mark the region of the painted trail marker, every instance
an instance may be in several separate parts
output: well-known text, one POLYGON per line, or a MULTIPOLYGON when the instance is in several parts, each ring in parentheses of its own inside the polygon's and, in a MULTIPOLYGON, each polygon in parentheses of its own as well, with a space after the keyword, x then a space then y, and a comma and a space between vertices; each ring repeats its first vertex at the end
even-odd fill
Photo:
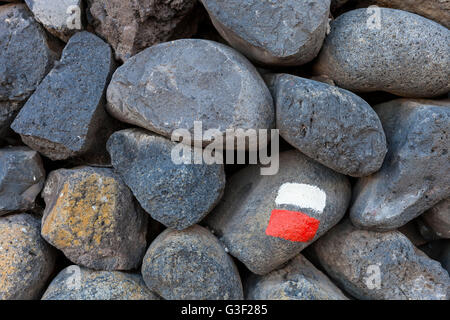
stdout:
MULTIPOLYGON (((315 236, 320 225, 320 221, 300 211, 292 211, 288 210, 274 209, 271 213, 269 223, 266 229, 266 235, 296 242, 307 242, 312 240, 315 236)), ((285 204, 293 205, 299 208, 307 208, 319 213, 322 213, 326 205, 326 193, 318 187, 305 184, 293 183, 285 183, 279 189, 275 202, 277 206, 285 204)))

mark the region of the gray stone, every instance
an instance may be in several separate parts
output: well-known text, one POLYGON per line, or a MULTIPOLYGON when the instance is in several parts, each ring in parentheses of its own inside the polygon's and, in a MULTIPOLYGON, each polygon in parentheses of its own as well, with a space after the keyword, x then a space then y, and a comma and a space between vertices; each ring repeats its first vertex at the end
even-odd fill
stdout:
POLYGON ((428 242, 421 234, 417 225, 417 221, 416 220, 412 220, 403 226, 399 228, 398 227, 398 231, 405 235, 411 242, 414 246, 418 247, 424 245, 428 242))
POLYGON ((450 238, 450 197, 440 202, 432 208, 430 209, 422 215, 422 218, 425 222, 439 237, 444 238, 450 238))
POLYGON ((280 0, 276 1, 268 0, 248 0, 243 3, 241 0, 201 0, 210 15, 212 22, 223 38, 227 40, 232 46, 252 59, 263 64, 286 66, 305 64, 315 58, 319 52, 325 37, 330 9, 330 0, 280 0))
POLYGON ((355 177, 367 176, 379 170, 386 154, 386 138, 380 120, 371 106, 362 99, 349 91, 323 83, 286 74, 270 75, 268 79, 276 107, 276 126, 280 131, 280 135, 288 142, 309 157, 338 172, 355 177))
POLYGON ((9 215, 0 218, 0 300, 24 300, 39 299, 45 288, 46 283, 53 271, 55 262, 55 251, 40 237, 40 221, 35 217, 31 215, 23 213, 24 214, 9 215))
POLYGON ((71 265, 60 272, 52 281, 43 296, 41 300, 161 300, 146 287, 141 275, 116 271, 96 271, 74 265, 71 265))
POLYGON ((428 0, 424 1, 412 0, 372 0, 373 3, 385 7, 389 7, 403 10, 415 13, 436 21, 442 24, 448 28, 450 28, 450 1, 446 0, 428 0))
POLYGON ((36 196, 40 193, 45 181, 45 171, 43 167, 42 161, 38 153, 26 147, 7 147, 0 150, 0 216, 9 213, 34 209, 36 196))
POLYGON ((48 242, 63 252, 68 259, 77 264, 90 268, 100 270, 128 270, 138 267, 145 252, 147 243, 146 239, 148 223, 147 215, 137 206, 130 191, 120 178, 110 169, 104 168, 81 167, 73 169, 59 169, 50 173, 43 191, 42 195, 46 203, 42 224, 41 234, 48 242))
POLYGON ((193 133, 194 121, 202 121, 203 130, 216 129, 223 134, 226 129, 271 129, 274 123, 274 111, 272 98, 263 80, 254 67, 241 55, 225 45, 206 40, 184 39, 157 45, 147 49, 130 59, 115 72, 107 91, 108 110, 111 115, 124 122, 136 125, 170 138, 175 129, 186 129, 193 133))
POLYGON ((448 149, 448 134, 450 130, 450 101, 412 100, 399 99, 375 106, 375 110, 379 115, 385 131, 389 150, 381 170, 371 176, 360 179, 354 189, 354 202, 350 212, 352 221, 358 227, 381 231, 392 230, 405 224, 450 195, 450 165, 448 149))
POLYGON ((205 220, 207 224, 224 244, 231 254, 245 264, 250 271, 257 274, 263 275, 277 268, 294 257, 302 250, 325 233, 342 219, 347 209, 351 195, 350 185, 347 178, 311 160, 295 150, 280 153, 279 163, 280 167, 278 174, 271 176, 260 175, 260 166, 249 166, 232 176, 227 183, 224 196, 218 206, 205 220), (274 209, 301 212, 320 222, 317 232, 307 233, 309 225, 301 221, 296 225, 281 225, 281 234, 306 234, 305 238, 297 241, 286 240, 286 237, 266 235, 266 231, 274 209))
POLYGON ((67 42, 71 36, 82 29, 83 29, 84 10, 82 0, 60 0, 56 1, 52 0, 25 0, 25 2, 29 8, 33 13, 35 19, 39 22, 51 33, 65 42, 67 42))
POLYGON ((315 67, 317 73, 326 75, 333 79, 338 86, 353 91, 361 92, 384 91, 405 97, 432 97, 441 95, 450 91, 450 84, 448 76, 450 72, 450 30, 435 22, 414 14, 404 11, 379 7, 378 11, 359 9, 342 14, 331 24, 331 32, 325 42, 315 67), (381 20, 375 20, 378 13, 381 20))
POLYGON ((164 298, 171 300, 243 300, 243 289, 238 271, 231 258, 224 250, 220 243, 209 231, 202 227, 195 225, 185 230, 179 231, 167 229, 156 238, 150 246, 143 260, 142 271, 143 279, 149 288, 164 298))
POLYGON ((44 30, 41 27, 34 19, 24 4, 9 4, 0 7, 0 138, 4 135, 7 130, 25 101, 33 92, 52 67, 55 60, 58 54, 55 45, 48 40, 44 30))
POLYGON ((449 274, 450 274, 450 241, 446 241, 440 257, 439 260, 444 269, 446 269, 449 274))
POLYGON ((264 276, 251 275, 246 288, 246 298, 250 300, 347 300, 346 296, 330 280, 330 279, 312 265, 306 258, 300 254, 290 261, 287 265, 264 276))
POLYGON ((90 23, 94 28, 96 33, 108 41, 115 51, 115 55, 118 60, 125 61, 142 50, 155 44, 178 38, 188 38, 196 32, 197 28, 197 19, 193 10, 196 0, 135 0, 131 1, 115 0, 87 0, 90 17, 90 23))
MULTIPOLYGON (((139 129, 129 129, 114 133, 108 142, 107 147, 112 159, 112 163, 115 169, 122 177, 144 209, 156 220, 168 227, 180 230, 184 229, 202 220, 214 207, 221 198, 225 185, 224 165, 213 165, 175 164, 171 158, 172 150, 177 144, 164 138, 139 129)), ((192 154, 193 149, 188 147, 192 154)))
POLYGON ((382 233, 357 229, 347 220, 334 228, 312 246, 314 252, 330 277, 334 279, 347 291, 358 299, 426 300, 445 300, 449 298, 450 277, 438 262, 429 258, 422 252, 413 246, 409 240, 398 231, 394 231, 382 233))
POLYGON ((57 59, 57 53, 54 49, 53 45, 47 38, 45 32, 42 28, 34 19, 27 8, 24 4, 8 4, 0 7, 0 101, 23 102, 29 97, 52 67, 55 59, 57 59))
POLYGON ((71 38, 64 50, 61 60, 46 77, 22 109, 12 125, 12 129, 19 134, 27 145, 53 160, 59 160, 80 155, 87 152, 92 146, 97 138, 97 132, 107 117, 104 107, 104 91, 114 64, 110 47, 99 38, 89 32, 79 32, 71 38))

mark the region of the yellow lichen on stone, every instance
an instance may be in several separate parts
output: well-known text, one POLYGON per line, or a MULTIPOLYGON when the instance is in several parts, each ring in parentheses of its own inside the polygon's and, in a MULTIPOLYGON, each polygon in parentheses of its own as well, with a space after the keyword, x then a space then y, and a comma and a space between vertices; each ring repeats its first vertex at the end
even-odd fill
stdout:
POLYGON ((103 236, 114 232, 116 226, 116 222, 113 216, 117 206, 118 183, 114 178, 102 176, 96 173, 88 173, 82 172, 77 174, 64 184, 55 203, 48 213, 43 222, 42 230, 42 234, 57 247, 61 249, 74 246, 82 246, 85 251, 91 250, 96 246, 100 245, 103 236))

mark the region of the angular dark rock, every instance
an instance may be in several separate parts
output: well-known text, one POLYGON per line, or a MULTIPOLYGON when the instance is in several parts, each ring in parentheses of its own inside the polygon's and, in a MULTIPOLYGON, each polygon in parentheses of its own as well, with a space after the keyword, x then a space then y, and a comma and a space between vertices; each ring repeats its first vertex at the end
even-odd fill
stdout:
POLYGON ((202 227, 195 225, 185 230, 179 231, 168 229, 158 236, 150 246, 144 258, 142 269, 143 279, 149 288, 164 298, 172 300, 238 300, 243 299, 243 289, 238 271, 231 257, 227 255, 220 243, 209 231, 202 227))
POLYGON ((43 237, 51 244, 60 250, 73 262, 86 267, 99 270, 128 270, 138 267, 145 252, 148 221, 147 215, 135 204, 131 193, 120 177, 107 168, 80 167, 73 169, 59 169, 50 173, 43 191, 42 195, 46 203, 41 232, 43 237))
POLYGON ((71 38, 64 50, 61 60, 46 77, 22 109, 12 125, 13 130, 20 134, 23 142, 52 160, 61 160, 87 153, 95 144, 97 133, 103 125, 107 116, 104 107, 104 92, 114 65, 110 47, 99 38, 89 32, 79 32, 71 38))
MULTIPOLYGON (((221 198, 225 185, 224 165, 213 165, 175 164, 172 160, 172 151, 177 144, 164 138, 139 129, 129 129, 114 133, 108 142, 107 147, 111 156, 114 168, 122 177, 144 209, 156 220, 168 227, 180 230, 184 229, 202 220, 214 207, 221 198)), ((192 154, 194 149, 188 147, 192 154)))
POLYGON ((381 231, 392 230, 404 225, 441 201, 450 196, 450 169, 448 136, 450 131, 450 101, 414 100, 400 99, 381 104, 374 107, 380 118, 386 135, 389 150, 381 170, 371 176, 360 179, 354 189, 354 202, 350 211, 352 222, 358 227, 381 231))

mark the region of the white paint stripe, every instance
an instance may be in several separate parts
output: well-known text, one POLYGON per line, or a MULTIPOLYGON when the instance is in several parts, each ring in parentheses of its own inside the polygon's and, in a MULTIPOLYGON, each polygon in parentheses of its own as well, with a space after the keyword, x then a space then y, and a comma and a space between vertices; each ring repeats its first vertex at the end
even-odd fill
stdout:
POLYGON ((284 183, 279 189, 278 194, 275 200, 276 204, 279 205, 285 204, 294 205, 303 208, 309 208, 316 211, 322 213, 326 205, 326 193, 318 187, 306 184, 292 183, 284 183))

